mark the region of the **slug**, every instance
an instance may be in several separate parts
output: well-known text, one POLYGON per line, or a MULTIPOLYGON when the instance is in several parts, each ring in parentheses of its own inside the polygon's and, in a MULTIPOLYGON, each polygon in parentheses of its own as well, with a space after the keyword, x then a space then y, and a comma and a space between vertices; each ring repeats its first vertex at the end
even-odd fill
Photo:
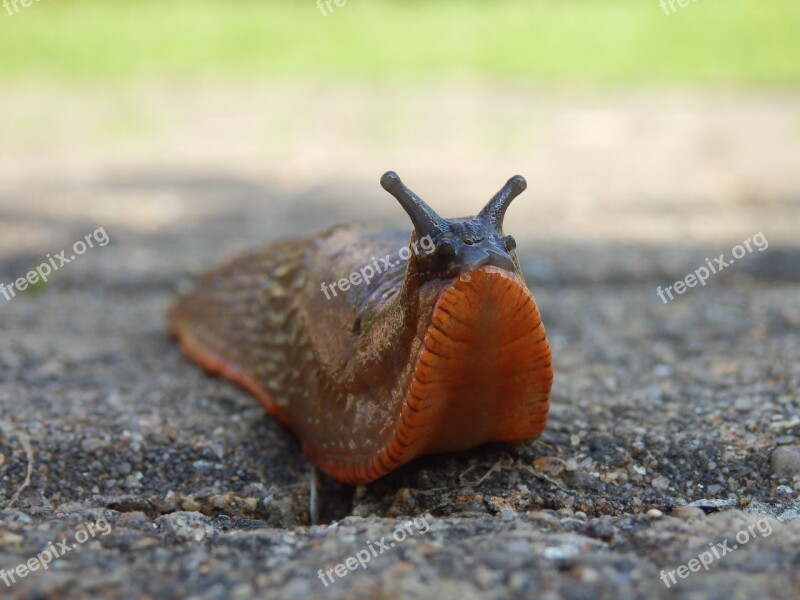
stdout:
POLYGON ((397 199, 412 221, 413 231, 372 230, 360 225, 336 227, 312 239, 270 245, 245 255, 198 279, 193 292, 180 296, 169 311, 169 325, 185 354, 210 372, 224 376, 251 392, 270 413, 299 437, 303 452, 326 474, 349 485, 370 483, 421 455, 464 450, 490 441, 517 442, 537 437, 546 425, 553 374, 550 349, 537 305, 524 280, 512 237, 503 234, 503 219, 510 202, 527 187, 523 176, 513 176, 476 217, 443 219, 390 171, 382 176, 380 185, 397 199))

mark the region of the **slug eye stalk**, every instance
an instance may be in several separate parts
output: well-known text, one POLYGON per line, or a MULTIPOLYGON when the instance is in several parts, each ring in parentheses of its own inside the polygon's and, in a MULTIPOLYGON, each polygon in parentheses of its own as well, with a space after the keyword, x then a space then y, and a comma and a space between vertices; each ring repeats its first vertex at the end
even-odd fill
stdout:
POLYGON ((389 170, 381 178, 380 182, 383 188, 397 199, 409 216, 419 236, 435 235, 444 231, 447 227, 446 221, 442 218, 418 196, 406 186, 395 172, 389 170))
MULTIPOLYGON (((416 194, 406 186, 394 171, 388 171, 381 178, 380 182, 383 188, 397 199, 409 216, 419 236, 435 235, 448 229, 449 221, 441 217, 416 194)), ((502 232, 504 216, 511 202, 527 188, 527 183, 523 176, 515 175, 509 179, 503 187, 487 204, 475 218, 492 226, 498 233, 502 232)))
POLYGON ((515 175, 507 181, 503 188, 495 195, 479 213, 478 218, 488 222, 499 232, 502 232, 503 222, 505 213, 513 199, 520 195, 527 187, 527 183, 523 176, 515 175))
POLYGON ((516 244, 512 236, 504 236, 502 229, 504 216, 512 200, 524 191, 527 186, 525 179, 518 175, 513 177, 495 194, 477 216, 449 219, 442 218, 402 182, 395 172, 389 170, 381 179, 381 185, 398 200, 410 217, 418 237, 430 236, 436 248, 432 257, 418 257, 416 266, 418 274, 423 277, 444 280, 455 276, 460 273, 472 271, 485 265, 495 266, 511 272, 519 271, 513 254, 516 244))

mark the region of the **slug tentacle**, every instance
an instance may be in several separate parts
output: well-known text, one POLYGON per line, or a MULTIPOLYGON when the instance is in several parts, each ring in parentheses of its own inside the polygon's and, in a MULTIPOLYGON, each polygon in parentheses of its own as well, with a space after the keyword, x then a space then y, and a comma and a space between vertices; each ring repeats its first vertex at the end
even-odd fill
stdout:
POLYGON ((517 441, 539 436, 546 422, 553 375, 550 350, 536 303, 522 276, 513 237, 502 235, 503 216, 511 200, 525 188, 524 178, 514 176, 475 218, 443 219, 405 185, 393 171, 382 176, 381 185, 399 200, 415 226, 410 238, 407 231, 375 231, 355 225, 333 229, 315 240, 271 245, 242 257, 199 279, 193 292, 181 297, 169 313, 170 325, 186 354, 210 371, 236 381, 258 398, 269 412, 297 434, 305 452, 323 471, 342 482, 366 484, 423 454, 460 450, 491 441, 517 441), (434 244, 419 253, 422 238, 434 244))
POLYGON ((495 227, 498 232, 502 231, 504 215, 512 200, 521 194, 527 187, 527 183, 523 176, 517 175, 509 179, 503 187, 487 204, 479 213, 478 217, 486 220, 495 227))
POLYGON ((380 182, 383 188, 397 199, 409 216, 419 236, 434 235, 439 233, 446 228, 446 222, 418 196, 406 186, 395 172, 389 170, 381 178, 380 182))

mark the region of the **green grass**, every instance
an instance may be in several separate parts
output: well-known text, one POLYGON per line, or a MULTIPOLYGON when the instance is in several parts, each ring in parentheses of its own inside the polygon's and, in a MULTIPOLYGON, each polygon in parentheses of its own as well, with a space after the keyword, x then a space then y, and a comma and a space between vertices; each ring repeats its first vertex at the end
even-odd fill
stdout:
POLYGON ((506 77, 545 83, 688 83, 797 85, 800 81, 800 3, 796 0, 696 0, 667 17, 656 0, 432 0, 350 0, 325 18, 312 0, 137 0, 41 0, 11 17, 0 7, 0 81, 32 77, 52 77, 70 80, 97 80, 179 76, 214 77, 303 76, 360 79, 451 76, 506 77))

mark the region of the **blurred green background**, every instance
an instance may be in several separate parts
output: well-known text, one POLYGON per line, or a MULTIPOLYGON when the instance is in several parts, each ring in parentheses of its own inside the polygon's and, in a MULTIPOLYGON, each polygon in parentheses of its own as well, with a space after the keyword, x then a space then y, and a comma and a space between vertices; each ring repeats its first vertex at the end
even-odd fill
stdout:
POLYGON ((579 0, 409 1, 351 0, 324 17, 314 0, 290 1, 239 0, 232 2, 204 0, 143 1, 97 0, 40 0, 16 13, 9 2, 0 15, 0 81, 44 77, 74 80, 162 76, 220 77, 291 76, 366 78, 452 75, 506 77, 553 83, 684 83, 796 85, 800 80, 800 3, 795 0, 694 0, 682 8, 674 1, 674 13, 654 0, 579 0))
MULTIPOLYGON (((79 220, 92 212, 101 223, 166 227, 197 213, 198 197, 207 195, 209 215, 226 209, 253 219, 278 207, 294 215, 273 238, 304 234, 358 218, 405 225, 404 216, 376 184, 380 173, 394 168, 446 215, 468 214, 513 172, 528 177, 532 199, 515 207, 521 246, 525 239, 667 244, 696 240, 728 246, 753 234, 754 221, 769 231, 769 241, 796 240, 796 201, 800 187, 800 2, 793 0, 575 0, 350 0, 321 11, 317 0, 136 0, 29 0, 0 0, 0 209, 41 212, 79 220), (231 198, 250 192, 259 201, 234 208, 231 198)), ((10 226, 0 230, 0 252, 42 243, 10 226)), ((264 240, 267 224, 254 227, 253 239, 264 240)))

